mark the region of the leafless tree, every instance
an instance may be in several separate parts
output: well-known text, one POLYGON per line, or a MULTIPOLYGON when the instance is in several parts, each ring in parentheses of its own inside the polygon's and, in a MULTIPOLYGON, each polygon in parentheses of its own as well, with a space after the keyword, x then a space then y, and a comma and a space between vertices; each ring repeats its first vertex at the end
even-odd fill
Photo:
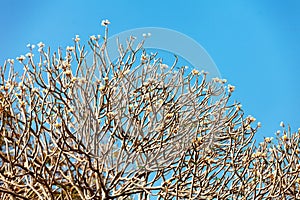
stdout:
POLYGON ((38 43, 38 57, 34 56, 34 49, 30 47, 30 52, 17 58, 24 70, 16 68, 15 60, 7 60, 0 70, 0 111, 1 115, 0 162, 0 199, 149 199, 153 197, 157 199, 299 199, 300 170, 299 155, 299 132, 293 133, 281 123, 283 129, 282 138, 278 132, 276 143, 271 138, 267 138, 256 147, 252 138, 261 124, 254 125, 255 117, 245 116, 240 104, 228 102, 235 86, 226 85, 226 81, 218 78, 208 81, 205 73, 194 69, 189 72, 184 66, 176 70, 178 58, 174 57, 174 64, 163 63, 157 54, 149 54, 143 47, 143 41, 135 45, 134 37, 128 38, 127 46, 118 45, 119 57, 112 61, 107 50, 108 24, 107 20, 104 38, 91 36, 88 44, 92 53, 88 56, 85 46, 81 46, 79 35, 74 38, 74 45, 53 53, 42 43, 38 43))

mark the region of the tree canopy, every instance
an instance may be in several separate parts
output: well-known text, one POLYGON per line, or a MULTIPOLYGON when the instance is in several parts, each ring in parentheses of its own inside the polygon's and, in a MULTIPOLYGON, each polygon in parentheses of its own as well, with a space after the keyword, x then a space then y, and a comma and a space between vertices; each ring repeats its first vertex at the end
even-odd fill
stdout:
POLYGON ((38 43, 37 54, 34 46, 29 46, 29 53, 16 59, 19 63, 11 59, 6 61, 0 69, 0 148, 0 199, 148 199, 152 196, 161 199, 298 199, 300 179, 299 146, 299 131, 294 133, 282 123, 282 131, 278 132, 275 139, 267 138, 256 147, 252 139, 260 126, 252 116, 245 116, 240 103, 228 101, 235 87, 226 83, 225 79, 215 78, 211 80, 206 80, 206 72, 195 69, 188 71, 186 67, 177 65, 177 56, 174 57, 174 63, 164 63, 157 53, 152 54, 143 49, 143 41, 134 46, 135 37, 128 38, 127 46, 118 45, 119 57, 112 61, 107 50, 108 21, 104 21, 105 31, 104 37, 91 36, 87 47, 80 44, 79 36, 74 37, 74 45, 53 52, 42 43, 38 43), (86 48, 92 53, 87 54, 86 48))

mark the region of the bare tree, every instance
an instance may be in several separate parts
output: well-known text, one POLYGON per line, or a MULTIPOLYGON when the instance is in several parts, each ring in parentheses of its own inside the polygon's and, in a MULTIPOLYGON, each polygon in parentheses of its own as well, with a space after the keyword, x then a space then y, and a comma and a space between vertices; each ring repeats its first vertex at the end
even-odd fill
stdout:
POLYGON ((255 118, 250 116, 245 117, 240 104, 235 102, 230 105, 229 100, 235 86, 227 85, 225 80, 216 78, 210 81, 206 80, 206 73, 194 69, 189 73, 184 66, 175 71, 177 58, 170 64, 163 63, 157 54, 148 54, 143 47, 143 41, 134 46, 134 37, 128 38, 127 46, 118 45, 119 57, 112 61, 107 50, 108 22, 107 20, 104 39, 94 36, 90 37, 89 46, 92 53, 89 58, 77 35, 74 40, 74 45, 53 53, 42 43, 38 44, 39 58, 34 57, 34 49, 30 47, 30 52, 17 58, 24 70, 15 69, 14 59, 6 61, 0 70, 0 111, 1 115, 0 162, 0 199, 148 199, 152 197, 162 199, 298 199, 300 179, 299 146, 299 132, 292 134, 290 128, 283 128, 283 136, 277 135, 277 144, 269 138, 255 147, 252 138, 261 124, 253 125, 255 118))

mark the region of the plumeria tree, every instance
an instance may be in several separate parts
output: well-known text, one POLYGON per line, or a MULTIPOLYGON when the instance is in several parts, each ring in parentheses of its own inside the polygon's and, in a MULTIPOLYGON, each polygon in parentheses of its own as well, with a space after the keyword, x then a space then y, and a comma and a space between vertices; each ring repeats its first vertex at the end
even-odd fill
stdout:
POLYGON ((251 116, 245 116, 240 104, 236 102, 230 103, 230 97, 235 88, 223 79, 216 78, 208 80, 205 72, 195 69, 188 71, 186 67, 177 66, 177 56, 172 63, 164 63, 158 54, 149 54, 143 47, 144 40, 135 45, 135 37, 128 38, 127 46, 118 45, 119 57, 113 61, 107 49, 109 20, 101 22, 105 29, 104 37, 91 36, 87 47, 81 45, 79 36, 74 37, 74 45, 53 52, 42 43, 37 44, 39 52, 35 52, 34 46, 29 45, 29 53, 17 58, 18 63, 11 59, 6 61, 0 70, 0 127, 0 199, 148 199, 152 197, 163 199, 298 199, 300 179, 299 146, 299 131, 294 133, 281 122, 282 130, 277 133, 275 142, 272 138, 267 138, 256 147, 253 142, 253 137, 261 125, 251 116))

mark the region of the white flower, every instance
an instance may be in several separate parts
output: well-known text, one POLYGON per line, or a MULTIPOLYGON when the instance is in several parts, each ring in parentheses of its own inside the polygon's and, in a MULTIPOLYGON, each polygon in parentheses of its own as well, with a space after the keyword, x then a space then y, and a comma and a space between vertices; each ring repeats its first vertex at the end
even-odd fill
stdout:
POLYGON ((40 42, 36 45, 40 48, 42 48, 46 45, 42 42, 40 42))
POLYGON ((261 122, 258 122, 257 125, 260 129, 261 126, 261 122))
POLYGON ((35 47, 35 45, 31 45, 31 49, 34 49, 35 47))
POLYGON ((72 77, 71 82, 73 83, 77 81, 77 77, 72 77))
POLYGON ((113 118, 115 114, 114 112, 107 112, 106 114, 108 118, 113 118))
POLYGON ((38 88, 33 88, 32 90, 33 94, 35 92, 37 92, 38 94, 39 90, 38 88))
POLYGON ((8 59, 7 61, 11 64, 13 65, 14 63, 14 59, 8 59))
POLYGON ((106 86, 101 84, 99 88, 99 90, 103 92, 105 90, 106 86))
POLYGON ((287 135, 285 133, 282 137, 283 142, 284 141, 288 141, 289 139, 287 135))
POLYGON ((67 46, 66 49, 68 51, 74 51, 76 49, 72 46, 67 46))
POLYGON ((193 69, 192 72, 193 75, 199 75, 199 71, 195 69, 193 69))
POLYGON ((239 104, 235 106, 236 108, 236 110, 241 110, 242 105, 240 104, 239 104))
POLYGON ((249 115, 247 118, 247 119, 250 123, 255 121, 257 120, 253 117, 249 115))
POLYGON ((93 36, 90 36, 91 41, 92 40, 96 40, 97 39, 95 35, 91 35, 93 36))
POLYGON ((169 113, 166 115, 166 119, 170 119, 175 115, 173 113, 169 113))
POLYGON ((64 72, 67 76, 71 76, 72 73, 71 70, 67 70, 64 72))
POLYGON ((217 82, 215 83, 222 81, 217 77, 211 79, 215 82, 217 82))
POLYGON ((125 75, 129 73, 131 71, 128 69, 124 71, 123 74, 125 75))
POLYGON ((235 88, 235 86, 229 84, 228 86, 228 90, 230 93, 234 92, 235 88))
POLYGON ((74 38, 75 42, 79 42, 80 40, 79 35, 75 35, 75 40, 74 38))
POLYGON ((142 55, 141 58, 142 61, 146 61, 147 60, 147 56, 146 55, 142 55))
POLYGON ((26 47, 30 48, 31 44, 27 44, 26 47))
POLYGON ((23 55, 20 55, 22 56, 15 58, 20 62, 21 62, 27 58, 23 55))
POLYGON ((163 69, 167 69, 168 67, 168 65, 164 64, 160 64, 160 68, 163 69))
POLYGON ((143 33, 142 35, 144 38, 152 36, 151 35, 151 33, 143 33))
POLYGON ((265 140, 266 143, 270 143, 273 139, 273 137, 266 137, 265 140))
POLYGON ((22 88, 23 86, 23 82, 20 82, 18 85, 19 88, 22 88))
POLYGON ((209 72, 202 70, 201 69, 201 74, 205 75, 209 74, 209 72))
POLYGON ((282 120, 280 123, 281 128, 282 127, 284 127, 284 122, 282 120))
POLYGON ((30 52, 25 55, 25 56, 29 58, 33 57, 35 55, 30 52))
POLYGON ((102 20, 101 24, 102 26, 106 26, 110 24, 110 21, 107 19, 103 20, 102 20))
POLYGON ((264 146, 264 142, 260 142, 259 144, 260 146, 264 146))

